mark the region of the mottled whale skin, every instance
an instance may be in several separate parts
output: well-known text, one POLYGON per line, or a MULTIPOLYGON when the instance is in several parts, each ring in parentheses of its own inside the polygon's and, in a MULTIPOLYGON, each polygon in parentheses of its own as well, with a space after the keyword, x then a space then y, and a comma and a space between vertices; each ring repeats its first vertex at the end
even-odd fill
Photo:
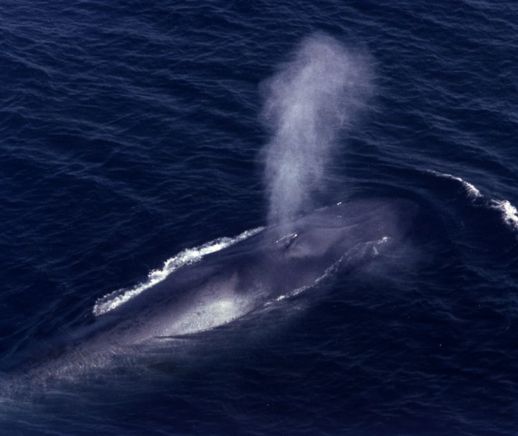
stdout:
POLYGON ((346 202, 319 209, 293 222, 288 229, 270 228, 219 252, 205 256, 199 263, 184 267, 146 291, 107 313, 98 317, 88 326, 67 336, 65 343, 47 357, 49 371, 57 372, 60 367, 88 366, 88 361, 96 356, 113 355, 142 344, 149 344, 166 337, 177 337, 205 331, 232 322, 274 301, 282 299, 299 290, 312 287, 331 268, 351 269, 372 259, 382 250, 388 250, 397 245, 404 239, 416 214, 417 206, 408 200, 371 199, 346 202))

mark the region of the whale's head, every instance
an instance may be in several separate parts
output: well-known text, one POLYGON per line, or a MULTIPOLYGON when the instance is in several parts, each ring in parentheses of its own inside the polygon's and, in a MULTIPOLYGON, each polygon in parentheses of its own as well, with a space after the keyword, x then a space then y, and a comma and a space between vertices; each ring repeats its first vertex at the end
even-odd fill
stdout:
POLYGON ((363 200, 358 202, 338 203, 332 206, 321 208, 293 222, 288 231, 284 230, 280 235, 275 237, 274 243, 285 258, 290 260, 303 259, 307 261, 333 258, 363 244, 394 242, 401 240, 407 233, 411 223, 414 219, 417 212, 417 207, 413 202, 406 200, 363 200))

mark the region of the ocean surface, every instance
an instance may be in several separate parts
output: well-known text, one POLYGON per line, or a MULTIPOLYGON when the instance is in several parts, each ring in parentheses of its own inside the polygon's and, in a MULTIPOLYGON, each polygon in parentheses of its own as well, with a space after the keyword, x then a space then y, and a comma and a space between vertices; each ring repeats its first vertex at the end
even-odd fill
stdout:
MULTIPOLYGON (((518 106, 518 3, 504 0, 412 1, 333 0, 280 2, 99 0, 57 1, 3 0, 0 7, 0 435, 348 435, 355 436, 516 435, 518 431, 518 211, 518 106), (319 180, 326 188, 311 196, 314 208, 361 198, 407 199, 420 208, 398 253, 382 255, 363 268, 330 272, 325 282, 277 299, 281 303, 213 327, 210 321, 199 333, 166 340, 162 345, 122 353, 108 347, 109 359, 81 351, 77 332, 89 328, 121 304, 152 291, 157 283, 251 238, 267 224, 270 198, 263 151, 274 135, 265 118, 266 84, 310 35, 325 35, 368 63, 370 91, 359 116, 333 139, 333 155, 319 180), (66 363, 49 364, 63 352, 66 363)), ((315 187, 300 185, 298 190, 310 192, 315 187)))

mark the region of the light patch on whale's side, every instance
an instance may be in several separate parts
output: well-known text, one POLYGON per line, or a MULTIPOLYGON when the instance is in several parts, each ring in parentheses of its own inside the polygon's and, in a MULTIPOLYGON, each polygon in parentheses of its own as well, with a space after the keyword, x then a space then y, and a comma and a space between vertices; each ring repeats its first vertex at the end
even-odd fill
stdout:
POLYGON ((233 273, 230 278, 217 280, 205 286, 206 292, 202 292, 190 303, 193 309, 179 312, 173 317, 166 316, 161 323, 161 336, 168 336, 187 335, 207 331, 219 326, 227 324, 243 316, 254 308, 253 299, 250 299, 246 292, 240 289, 240 279, 238 273, 233 273))

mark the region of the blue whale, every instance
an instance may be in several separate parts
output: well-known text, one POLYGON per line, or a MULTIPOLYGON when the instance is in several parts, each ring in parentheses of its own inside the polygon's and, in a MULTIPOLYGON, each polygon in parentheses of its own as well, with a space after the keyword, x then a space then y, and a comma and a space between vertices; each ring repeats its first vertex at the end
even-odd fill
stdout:
MULTIPOLYGON (((185 266, 155 285, 103 315, 98 316, 87 326, 72 334, 44 358, 44 373, 56 376, 74 373, 77 369, 102 366, 112 357, 143 344, 149 345, 168 337, 182 337, 206 331, 234 322, 275 302, 282 301, 313 287, 323 278, 337 271, 350 271, 375 259, 384 252, 395 249, 406 239, 417 212, 417 206, 409 200, 395 199, 370 199, 350 201, 319 209, 294 221, 288 228, 270 227, 230 247, 206 256, 200 262, 185 266)), ((35 372, 27 371, 28 377, 37 377, 35 372)))

